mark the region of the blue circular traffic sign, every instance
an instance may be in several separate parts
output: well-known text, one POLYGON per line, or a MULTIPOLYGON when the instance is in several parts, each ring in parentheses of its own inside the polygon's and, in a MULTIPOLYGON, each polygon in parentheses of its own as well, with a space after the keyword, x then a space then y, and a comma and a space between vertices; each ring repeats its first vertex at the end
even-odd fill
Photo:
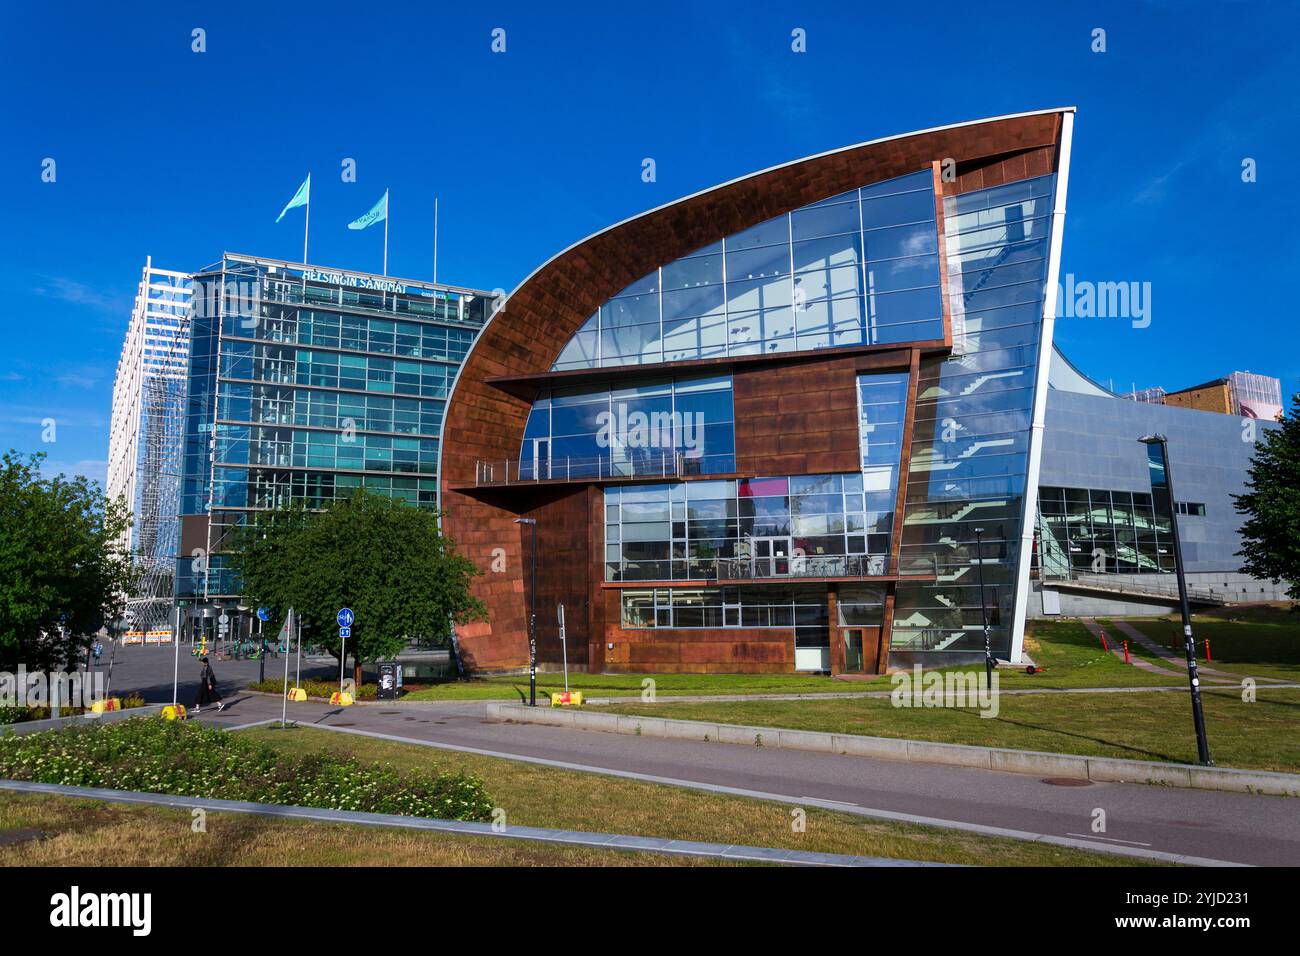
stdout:
POLYGON ((270 617, 268 609, 264 607, 258 607, 257 614, 258 619, 264 622, 269 621, 270 617))
POLYGON ((339 610, 337 617, 337 622, 340 627, 351 627, 354 621, 354 615, 351 609, 346 607, 339 610))

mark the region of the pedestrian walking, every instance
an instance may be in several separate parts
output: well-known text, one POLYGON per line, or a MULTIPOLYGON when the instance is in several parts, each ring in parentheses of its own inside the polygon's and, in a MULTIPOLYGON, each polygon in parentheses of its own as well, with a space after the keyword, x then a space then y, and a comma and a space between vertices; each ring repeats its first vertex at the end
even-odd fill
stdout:
POLYGON ((203 666, 200 675, 200 685, 194 708, 194 713, 199 713, 203 705, 211 705, 215 700, 218 712, 223 710, 225 705, 217 689, 215 674, 210 665, 208 657, 204 656, 200 659, 203 666))

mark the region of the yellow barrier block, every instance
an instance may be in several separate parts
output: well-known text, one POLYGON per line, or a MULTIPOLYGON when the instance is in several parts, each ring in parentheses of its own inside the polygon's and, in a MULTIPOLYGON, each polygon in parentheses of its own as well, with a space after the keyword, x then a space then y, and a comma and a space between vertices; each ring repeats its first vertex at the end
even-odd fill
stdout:
POLYGON ((91 709, 91 713, 96 714, 102 714, 108 712, 121 710, 121 703, 119 698, 109 698, 92 702, 91 709))
POLYGON ((346 692, 334 692, 331 696, 330 703, 342 706, 349 706, 353 704, 353 694, 346 692))
POLYGON ((187 719, 187 708, 183 705, 167 705, 161 710, 161 715, 164 719, 168 720, 187 719))
POLYGON ((307 700, 308 696, 305 690, 301 688, 296 687, 290 689, 287 693, 288 700, 294 702, 303 702, 307 700))
POLYGON ((581 691, 575 691, 571 692, 551 693, 551 707, 576 706, 581 706, 583 702, 583 696, 581 691))

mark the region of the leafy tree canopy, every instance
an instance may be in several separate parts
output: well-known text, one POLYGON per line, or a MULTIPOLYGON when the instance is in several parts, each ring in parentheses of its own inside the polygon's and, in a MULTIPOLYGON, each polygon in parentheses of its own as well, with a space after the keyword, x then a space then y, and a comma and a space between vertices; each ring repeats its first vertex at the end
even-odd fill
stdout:
POLYGON ((1262 430, 1250 468, 1246 494, 1234 496, 1236 510, 1247 519, 1241 529, 1244 546, 1237 554, 1244 559, 1242 571, 1258 578, 1289 582, 1288 595, 1295 600, 1300 600, 1300 392, 1293 396, 1291 411, 1278 428, 1262 430))
POLYGON ((357 616, 345 648, 355 661, 358 681, 361 662, 391 658, 411 641, 440 642, 449 637, 452 619, 461 622, 485 616, 485 606, 470 594, 470 580, 479 572, 470 560, 456 553, 452 542, 441 534, 435 514, 360 488, 353 496, 333 502, 325 511, 311 512, 299 502, 256 515, 233 539, 232 565, 241 576, 246 600, 271 609, 273 621, 282 621, 290 606, 301 616, 304 638, 339 655, 338 609, 349 606, 357 616))
POLYGON ((118 540, 130 525, 130 513, 122 502, 107 501, 97 484, 83 477, 42 477, 40 470, 43 453, 24 458, 14 450, 0 456, 0 663, 10 670, 20 662, 33 669, 66 666, 84 649, 89 636, 122 615, 124 595, 131 585, 131 562, 118 540))

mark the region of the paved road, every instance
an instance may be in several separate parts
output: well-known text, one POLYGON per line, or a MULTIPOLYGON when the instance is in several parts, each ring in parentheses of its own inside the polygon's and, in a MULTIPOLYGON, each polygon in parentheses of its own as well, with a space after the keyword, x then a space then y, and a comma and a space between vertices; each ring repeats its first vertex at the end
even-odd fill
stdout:
MULTIPOLYGON (((180 702, 188 705, 193 703, 198 691, 198 681, 201 665, 191 654, 189 646, 182 644, 177 667, 172 646, 146 646, 136 645, 117 648, 112 659, 111 693, 118 696, 133 692, 141 693, 147 703, 171 703, 173 690, 173 669, 177 670, 180 702)), ((218 661, 214 655, 209 655, 222 694, 228 697, 259 677, 259 661, 218 661)), ((324 664, 303 658, 303 676, 338 676, 337 664, 324 664)), ((267 677, 275 677, 283 675, 284 658, 268 657, 265 663, 267 677)), ((110 649, 106 647, 102 658, 94 670, 108 676, 110 649)), ((291 680, 296 672, 296 659, 291 657, 289 663, 291 680)))
MULTIPOLYGON (((290 705, 290 714, 304 724, 320 724, 350 731, 393 735, 450 748, 576 765, 583 769, 647 775, 691 784, 740 789, 798 805, 823 805, 867 815, 899 815, 1040 834, 1100 849, 1123 848, 1230 862, 1269 865, 1300 865, 1300 800, 1130 784, 1052 785, 1035 776, 816 753, 488 722, 482 702, 360 705, 345 709, 312 703, 290 705), (1095 835, 1090 828, 1097 808, 1106 811, 1106 832, 1095 835)), ((204 714, 204 719, 232 727, 280 716, 280 700, 256 695, 226 696, 235 703, 219 716, 204 714)))

